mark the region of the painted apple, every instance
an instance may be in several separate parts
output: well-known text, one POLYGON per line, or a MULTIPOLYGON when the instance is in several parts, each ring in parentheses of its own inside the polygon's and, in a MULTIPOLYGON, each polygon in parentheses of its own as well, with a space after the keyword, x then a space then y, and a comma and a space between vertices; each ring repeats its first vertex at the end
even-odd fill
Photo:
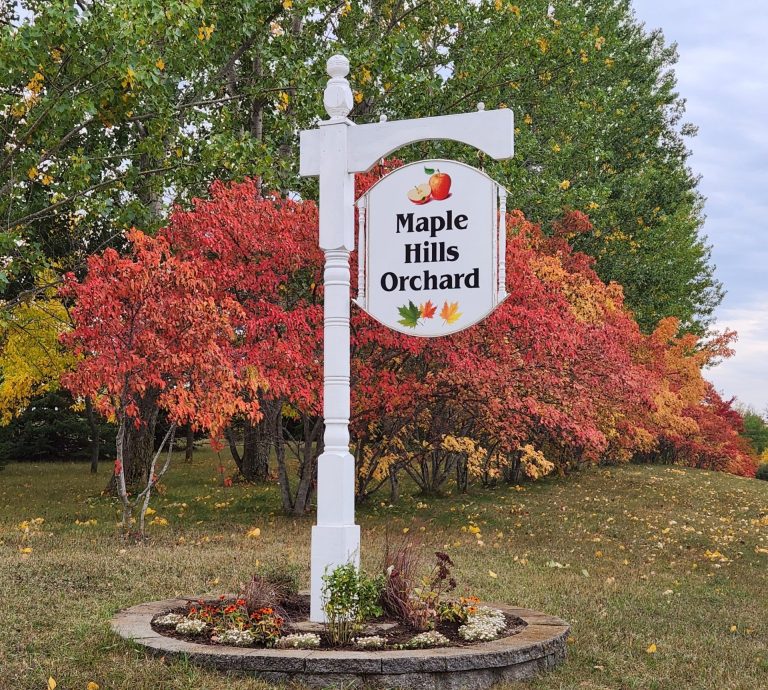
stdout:
POLYGON ((429 185, 431 192, 431 196, 436 200, 444 200, 450 195, 451 180, 450 176, 446 173, 438 171, 429 177, 429 185))
POLYGON ((430 201, 432 192, 430 185, 426 183, 416 186, 408 191, 407 196, 413 203, 419 205, 424 204, 430 201))

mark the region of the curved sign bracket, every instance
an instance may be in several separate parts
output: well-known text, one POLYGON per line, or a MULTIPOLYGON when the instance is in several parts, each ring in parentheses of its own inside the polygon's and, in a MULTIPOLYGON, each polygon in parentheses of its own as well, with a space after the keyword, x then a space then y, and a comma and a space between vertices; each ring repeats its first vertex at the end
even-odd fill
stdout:
MULTIPOLYGON (((469 145, 482 151, 497 160, 512 158, 514 150, 514 116, 510 109, 480 110, 470 113, 375 123, 349 127, 347 151, 347 173, 366 172, 382 158, 402 147, 419 141, 439 139, 452 140, 469 145)), ((320 175, 321 160, 322 128, 302 131, 300 137, 300 173, 303 177, 320 175)))

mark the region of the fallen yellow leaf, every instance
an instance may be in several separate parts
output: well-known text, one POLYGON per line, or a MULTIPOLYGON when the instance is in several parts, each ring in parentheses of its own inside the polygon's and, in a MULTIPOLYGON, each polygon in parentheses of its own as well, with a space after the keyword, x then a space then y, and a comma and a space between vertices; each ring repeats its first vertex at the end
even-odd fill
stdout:
POLYGON ((99 690, 100 686, 95 682, 91 681, 89 681, 86 687, 86 690, 99 690))
POLYGON ((488 573, 491 578, 495 579, 499 576, 494 571, 490 570, 489 569, 488 573))
POLYGON ((652 643, 646 650, 647 654, 652 654, 656 653, 657 649, 655 643, 652 643))
POLYGON ((246 536, 250 538, 256 538, 260 536, 261 532, 260 528, 253 528, 247 532, 246 536))
POLYGON ((47 684, 49 689, 50 690, 55 690, 57 686, 57 684, 54 678, 49 676, 47 684))

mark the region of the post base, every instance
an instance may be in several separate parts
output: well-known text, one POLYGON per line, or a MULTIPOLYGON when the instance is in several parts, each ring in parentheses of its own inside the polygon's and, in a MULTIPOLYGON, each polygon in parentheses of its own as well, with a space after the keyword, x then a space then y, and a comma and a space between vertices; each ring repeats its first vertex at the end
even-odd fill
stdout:
POLYGON ((351 562, 359 567, 360 549, 360 529, 358 525, 316 525, 312 527, 311 546, 311 593, 310 620, 314 622, 325 622, 325 617, 322 605, 322 578, 327 569, 331 570, 338 565, 343 565, 351 562))

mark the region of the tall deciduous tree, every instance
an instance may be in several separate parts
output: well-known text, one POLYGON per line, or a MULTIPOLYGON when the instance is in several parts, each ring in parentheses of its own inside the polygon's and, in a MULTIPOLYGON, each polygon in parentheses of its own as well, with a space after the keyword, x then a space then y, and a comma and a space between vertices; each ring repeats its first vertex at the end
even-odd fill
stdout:
MULTIPOLYGON (((205 267, 204 272, 215 277, 215 288, 222 299, 237 300, 245 316, 237 345, 232 351, 233 363, 247 363, 257 369, 264 383, 252 398, 260 400, 265 413, 261 432, 274 444, 284 510, 301 515, 308 509, 313 489, 317 458, 322 448, 321 396, 322 392, 322 256, 317 243, 317 206, 311 202, 299 202, 261 194, 255 180, 231 185, 213 184, 209 200, 196 200, 193 211, 177 211, 162 234, 175 247, 179 257, 205 267), (298 477, 292 481, 285 447, 286 439, 292 442, 299 461, 298 477), (291 407, 285 411, 297 424, 290 425, 296 433, 293 439, 284 425, 284 404, 291 407)), ((236 447, 232 454, 240 460, 236 447)))
MULTIPOLYGON (((135 231, 128 238, 133 251, 124 258, 111 249, 89 259, 87 278, 80 283, 71 275, 62 293, 75 301, 72 311, 73 329, 61 337, 79 358, 75 370, 62 378, 65 385, 77 395, 92 395, 99 411, 116 420, 118 427, 115 471, 118 493, 126 500, 127 489, 142 484, 150 488, 157 481, 152 472, 154 427, 158 410, 163 409, 172 425, 188 423, 219 435, 234 414, 246 414, 258 420, 258 403, 244 399, 243 393, 254 392, 259 382, 253 371, 234 363, 230 354, 235 329, 243 316, 238 303, 215 292, 215 278, 195 264, 175 258, 164 238, 154 239, 135 231), (141 444, 141 452, 126 453, 129 444, 141 444)), ((124 501, 126 527, 131 516, 128 502, 124 501)))

